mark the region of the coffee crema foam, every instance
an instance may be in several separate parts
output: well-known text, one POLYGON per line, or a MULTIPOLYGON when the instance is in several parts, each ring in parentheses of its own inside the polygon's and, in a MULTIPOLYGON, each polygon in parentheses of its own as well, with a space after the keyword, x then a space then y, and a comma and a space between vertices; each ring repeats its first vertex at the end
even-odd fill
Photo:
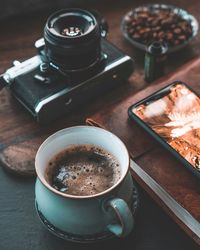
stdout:
POLYGON ((101 148, 93 145, 73 145, 68 147, 56 155, 50 160, 46 169, 46 179, 51 186, 57 190, 63 193, 80 196, 94 195, 95 194, 100 193, 111 187, 120 179, 121 173, 119 163, 113 155, 101 148))

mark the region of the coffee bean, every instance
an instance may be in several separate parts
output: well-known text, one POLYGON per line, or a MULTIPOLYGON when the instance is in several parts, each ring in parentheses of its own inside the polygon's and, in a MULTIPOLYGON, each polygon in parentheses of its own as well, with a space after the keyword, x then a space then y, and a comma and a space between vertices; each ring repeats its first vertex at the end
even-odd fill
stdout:
POLYGON ((174 43, 174 45, 179 45, 180 43, 180 41, 179 40, 175 40, 174 43))
POLYGON ((173 32, 176 34, 181 34, 181 29, 180 28, 176 28, 176 30, 175 28, 173 32))
POLYGON ((135 31, 134 28, 130 28, 129 30, 128 28, 128 32, 130 35, 135 33, 133 32, 135 31))
POLYGON ((164 28, 169 27, 172 21, 172 19, 170 18, 166 19, 165 19, 161 21, 161 26, 164 28))
POLYGON ((138 25, 136 28, 137 32, 138 31, 142 29, 142 26, 138 25))
POLYGON ((155 26, 157 27, 153 27, 152 30, 153 31, 160 31, 161 30, 161 26, 155 26))
POLYGON ((131 22, 131 26, 134 27, 137 25, 137 21, 136 20, 132 20, 131 22))
POLYGON ((182 35, 177 38, 181 41, 185 41, 186 40, 186 36, 184 35, 182 35))
POLYGON ((147 20, 147 22, 152 23, 152 21, 155 19, 153 17, 149 17, 147 20))
POLYGON ((151 26, 155 27, 158 26, 159 22, 159 20, 157 19, 153 20, 152 19, 151 26))
POLYGON ((168 32, 167 34, 166 32, 166 39, 168 40, 172 40, 173 38, 173 33, 172 32, 168 32))
POLYGON ((160 39, 164 37, 165 33, 162 31, 161 30, 158 34, 158 38, 160 38, 160 39))
POLYGON ((142 29, 140 29, 139 32, 140 35, 144 34, 146 31, 144 28, 142 29))
POLYGON ((153 38, 155 39, 159 36, 158 35, 155 31, 153 34, 153 38))
POLYGON ((138 40, 142 37, 137 33, 134 33, 132 37, 133 39, 138 40))
POLYGON ((144 12, 140 14, 140 17, 144 20, 146 20, 148 17, 148 13, 146 12, 144 12))

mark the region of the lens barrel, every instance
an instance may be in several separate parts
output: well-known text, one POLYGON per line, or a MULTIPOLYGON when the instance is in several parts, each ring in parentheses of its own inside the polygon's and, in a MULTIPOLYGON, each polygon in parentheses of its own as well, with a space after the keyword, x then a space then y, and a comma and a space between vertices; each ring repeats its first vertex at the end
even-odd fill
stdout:
POLYGON ((73 70, 77 70, 86 68, 98 61, 101 57, 101 30, 99 25, 94 15, 89 12, 85 10, 79 9, 65 9, 60 11, 56 12, 49 17, 47 21, 44 29, 45 51, 46 56, 48 60, 58 67, 67 71, 73 70))

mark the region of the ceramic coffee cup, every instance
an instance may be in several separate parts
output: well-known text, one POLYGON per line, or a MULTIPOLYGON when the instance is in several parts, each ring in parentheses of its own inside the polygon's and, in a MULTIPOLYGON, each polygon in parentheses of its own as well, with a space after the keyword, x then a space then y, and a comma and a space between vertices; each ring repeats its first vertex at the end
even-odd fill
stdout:
POLYGON ((90 238, 106 238, 106 236, 115 235, 119 237, 123 237, 129 234, 133 230, 134 220, 130 208, 132 196, 132 190, 133 184, 131 176, 129 172, 129 155, 125 146, 119 138, 113 134, 101 128, 85 126, 78 126, 61 130, 47 138, 40 147, 37 153, 35 163, 37 177, 35 189, 36 202, 38 211, 52 226, 66 234, 73 235, 75 239, 90 238), (120 179, 111 187, 103 192, 88 196, 78 196, 62 193, 53 188, 45 179, 45 170, 51 157, 73 144, 92 144, 102 148, 114 155, 119 162, 120 163, 121 173, 120 179))

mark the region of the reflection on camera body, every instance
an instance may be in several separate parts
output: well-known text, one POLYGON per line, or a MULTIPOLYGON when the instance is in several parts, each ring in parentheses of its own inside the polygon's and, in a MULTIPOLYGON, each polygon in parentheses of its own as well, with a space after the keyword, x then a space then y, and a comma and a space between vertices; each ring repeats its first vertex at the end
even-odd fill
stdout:
POLYGON ((133 60, 104 39, 107 32, 107 26, 97 15, 81 9, 67 9, 56 12, 49 17, 44 28, 44 38, 39 39, 35 44, 38 51, 37 55, 21 63, 17 61, 14 62, 14 66, 6 71, 0 78, 1 87, 8 84, 12 93, 16 98, 39 122, 44 123, 57 118, 67 113, 79 105, 88 101, 93 97, 97 96, 121 83, 129 77, 133 70, 133 60))

